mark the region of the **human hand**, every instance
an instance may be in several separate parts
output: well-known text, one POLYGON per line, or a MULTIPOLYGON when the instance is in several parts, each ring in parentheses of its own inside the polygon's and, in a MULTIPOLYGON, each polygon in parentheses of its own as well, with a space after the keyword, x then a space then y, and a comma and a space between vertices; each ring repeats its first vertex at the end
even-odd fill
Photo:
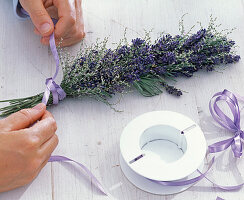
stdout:
POLYGON ((57 128, 56 123, 50 112, 46 111, 46 106, 43 104, 39 104, 31 109, 25 109, 11 115, 4 119, 0 120, 0 188, 0 192, 6 191, 25 185, 32 181, 46 164, 51 155, 58 143, 58 138, 55 132, 57 128))
POLYGON ((41 43, 45 45, 49 45, 49 37, 52 33, 54 31, 56 42, 58 44, 62 38, 61 46, 69 46, 74 44, 80 41, 85 37, 83 17, 82 13, 81 0, 20 0, 20 3, 24 9, 28 12, 35 27, 34 32, 41 36, 41 43), (55 27, 48 12, 49 10, 57 12, 58 17, 58 21, 55 27))

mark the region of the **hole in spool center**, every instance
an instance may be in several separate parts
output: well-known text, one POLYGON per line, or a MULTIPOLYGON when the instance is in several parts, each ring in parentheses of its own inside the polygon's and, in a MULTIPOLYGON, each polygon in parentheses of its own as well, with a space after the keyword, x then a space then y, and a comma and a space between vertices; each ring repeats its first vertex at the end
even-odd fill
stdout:
POLYGON ((184 154, 185 150, 186 152, 187 145, 185 136, 181 132, 181 131, 173 127, 166 125, 157 125, 149 128, 145 130, 140 139, 140 146, 143 151, 145 154, 145 156, 151 156, 155 161, 155 159, 161 162, 168 163, 170 163, 180 159, 184 154))

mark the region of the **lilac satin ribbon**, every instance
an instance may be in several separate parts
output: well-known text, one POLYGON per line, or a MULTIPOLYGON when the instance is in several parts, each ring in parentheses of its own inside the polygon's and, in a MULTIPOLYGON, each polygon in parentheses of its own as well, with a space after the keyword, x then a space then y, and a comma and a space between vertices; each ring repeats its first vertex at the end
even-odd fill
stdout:
MULTIPOLYGON (((58 74, 59 70, 59 56, 56 47, 54 33, 52 33, 49 40, 50 46, 50 48, 56 63, 56 70, 54 76, 45 80, 46 88, 43 96, 42 103, 47 104, 50 96, 50 93, 52 93, 53 99, 53 104, 58 104, 59 101, 64 99, 66 96, 66 94, 60 85, 56 84, 55 80, 58 74)), ((89 169, 82 164, 78 162, 64 156, 56 155, 54 155, 49 158, 48 162, 72 162, 76 164, 82 169, 83 169, 86 175, 91 178, 91 180, 95 187, 104 194, 107 195, 107 194, 104 188, 101 184, 92 173, 89 169)), ((28 12, 26 12, 22 7, 21 12, 26 15, 29 16, 28 12)), ((52 19, 54 24, 56 24, 57 20, 56 19, 52 19)))
MULTIPOLYGON (((46 89, 43 96, 42 103, 47 104, 49 99, 50 93, 52 93, 53 99, 53 104, 58 104, 58 102, 62 100, 66 97, 66 93, 65 92, 60 86, 61 85, 56 84, 55 80, 59 72, 59 56, 57 51, 55 42, 54 33, 52 33, 50 37, 49 44, 50 42, 50 48, 56 63, 56 70, 54 75, 46 80, 45 85, 46 83, 46 89)), ((28 12, 22 8, 21 7, 21 12, 25 15, 29 16, 28 12)), ((57 22, 57 20, 53 18, 52 19, 54 26, 57 22)))
POLYGON ((47 104, 50 94, 51 93, 52 93, 53 99, 53 104, 58 104, 59 101, 64 99, 66 97, 66 93, 64 91, 59 85, 54 82, 56 81, 54 81, 58 74, 59 70, 59 58, 55 43, 54 33, 51 34, 49 42, 50 44, 50 48, 51 50, 56 63, 56 70, 54 76, 50 78, 46 79, 46 89, 43 96, 42 103, 47 104))
POLYGON ((237 98, 234 94, 227 90, 225 90, 222 92, 216 93, 211 100, 209 104, 209 108, 212 115, 216 122, 225 128, 235 134, 234 135, 234 136, 230 138, 213 144, 209 146, 209 152, 212 153, 223 151, 227 149, 227 148, 231 146, 233 152, 235 157, 240 158, 242 154, 243 145, 244 133, 240 128, 240 111, 238 103, 237 98), (233 116, 233 121, 227 116, 223 113, 217 104, 217 102, 223 100, 228 104, 228 105, 230 109, 233 116), (213 103, 213 107, 212 109, 212 105, 213 103))
MULTIPOLYGON (((53 104, 58 104, 59 100, 61 100, 65 98, 66 96, 65 92, 63 90, 59 85, 55 83, 55 79, 58 74, 59 68, 59 58, 55 43, 54 32, 50 37, 49 44, 50 42, 50 47, 53 55, 56 62, 56 71, 53 77, 51 78, 46 79, 46 89, 43 96, 42 102, 45 104, 47 104, 51 92, 52 92, 53 100, 53 104)), ((48 162, 73 162, 83 169, 87 176, 88 176, 91 178, 92 182, 98 189, 100 191, 104 194, 107 195, 107 193, 105 191, 105 190, 101 184, 91 172, 89 169, 82 164, 69 158, 63 156, 55 155, 53 156, 51 156, 48 162)))
MULTIPOLYGON (((237 95, 236 96, 228 90, 223 91, 215 94, 210 101, 209 106, 210 112, 213 117, 221 126, 234 133, 234 136, 229 139, 218 142, 208 146, 208 153, 214 153, 226 150, 230 145, 235 157, 241 158, 242 152, 242 147, 244 139, 244 134, 240 127, 240 111, 238 103, 238 100, 244 101, 244 97, 237 95), (233 115, 234 120, 233 121, 227 116, 226 116, 216 103, 221 100, 227 103, 233 115)), ((210 182, 216 187, 220 189, 229 191, 233 190, 237 190, 244 186, 244 183, 238 185, 232 186, 223 186, 219 185, 212 181, 206 176, 212 166, 214 162, 215 157, 213 157, 209 165, 207 170, 203 173, 197 170, 200 175, 194 178, 188 180, 178 181, 160 181, 150 180, 165 186, 182 186, 192 184, 197 182, 204 178, 210 182)), ((218 196, 216 200, 225 200, 219 197, 218 196)))
POLYGON ((91 178, 92 182, 103 194, 107 195, 107 194, 105 190, 98 180, 96 178, 87 167, 86 167, 82 164, 76 161, 63 156, 55 155, 56 156, 51 156, 48 162, 59 162, 57 161, 63 162, 67 161, 69 162, 73 162, 75 163, 84 170, 87 175, 91 178))

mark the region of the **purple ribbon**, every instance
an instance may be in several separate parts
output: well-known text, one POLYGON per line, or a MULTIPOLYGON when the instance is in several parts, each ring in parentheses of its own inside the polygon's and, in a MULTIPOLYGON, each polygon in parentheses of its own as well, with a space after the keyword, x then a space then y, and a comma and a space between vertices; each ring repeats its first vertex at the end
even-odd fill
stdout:
MULTIPOLYGON (((234 133, 234 136, 226 140, 221 141, 208 146, 209 153, 214 153, 226 150, 230 145, 235 157, 241 158, 242 152, 242 148, 244 136, 244 132, 240 128, 240 111, 238 103, 238 100, 244 101, 244 97, 236 96, 232 93, 225 89, 224 91, 215 94, 210 101, 209 106, 210 112, 213 117, 221 126, 234 133), (218 101, 225 101, 228 105, 231 111, 233 116, 233 121, 227 116, 222 111, 217 104, 218 101)), ((208 169, 203 173, 197 170, 200 175, 194 178, 188 180, 178 181, 160 181, 150 180, 165 186, 182 186, 192 184, 197 182, 204 178, 210 182, 216 187, 220 189, 229 191, 233 190, 237 190, 244 186, 244 183, 238 185, 232 186, 222 186, 217 184, 211 180, 206 176, 212 166, 214 162, 215 157, 213 157, 209 164, 208 169)), ((225 200, 219 197, 218 196, 216 200, 225 200)))
MULTIPOLYGON (((56 63, 56 69, 55 73, 52 78, 47 78, 45 83, 46 85, 46 89, 43 96, 42 103, 47 104, 50 96, 50 93, 52 93, 53 99, 53 104, 58 104, 59 101, 64 99, 66 96, 66 94, 60 85, 56 84, 55 80, 58 74, 59 70, 59 56, 56 47, 54 33, 52 33, 49 40, 50 46, 50 48, 56 63)), ((89 169, 82 164, 78 162, 64 156, 56 155, 49 157, 48 163, 49 162, 72 162, 76 164, 81 168, 82 168, 87 176, 90 177, 92 182, 96 188, 104 194, 107 195, 107 194, 104 188, 101 184, 92 173, 89 169)), ((26 15, 29 16, 28 12, 26 12, 22 7, 21 12, 26 15)), ((54 24, 56 24, 57 20, 56 19, 52 19, 54 24)))
MULTIPOLYGON (((56 70, 54 75, 52 76, 54 77, 47 78, 45 83, 46 85, 46 89, 43 96, 42 103, 47 104, 49 99, 50 93, 52 93, 53 99, 53 104, 58 104, 58 102, 62 100, 66 97, 66 93, 65 92, 60 86, 61 85, 56 84, 55 80, 59 72, 59 56, 57 51, 55 42, 54 33, 52 33, 49 40, 50 46, 50 48, 56 63, 56 70)), ((29 16, 28 12, 22 8, 21 7, 21 12, 25 15, 29 16)), ((56 19, 52 18, 53 23, 56 24, 57 22, 57 20, 56 19)))
POLYGON ((234 136, 230 138, 213 144, 208 147, 210 153, 213 153, 223 151, 227 149, 227 148, 231 146, 233 152, 235 157, 240 158, 242 154, 243 145, 244 133, 240 128, 240 111, 238 103, 237 98, 234 94, 227 90, 225 90, 222 92, 216 93, 211 100, 209 104, 209 107, 211 114, 215 120, 220 125, 235 134, 234 135, 234 136), (223 99, 228 105, 230 109, 233 116, 233 120, 232 120, 222 112, 222 111, 217 104, 218 101, 222 101, 223 99))
POLYGON ((58 161, 63 162, 67 161, 69 162, 73 162, 75 163, 85 171, 86 175, 87 175, 91 178, 92 182, 103 194, 107 195, 107 194, 104 188, 96 178, 87 167, 80 163, 76 161, 63 156, 55 155, 56 156, 51 156, 48 162, 60 162, 58 161))
POLYGON ((217 184, 213 181, 211 180, 206 176, 209 171, 214 163, 215 159, 215 157, 213 157, 212 160, 211 160, 207 170, 203 173, 199 170, 196 171, 200 174, 200 175, 194 178, 186 180, 180 181, 158 181, 152 180, 150 181, 156 182, 164 186, 183 186, 199 182, 201 180, 204 178, 214 185, 215 187, 220 189, 229 191, 236 190, 240 189, 244 184, 244 183, 238 185, 232 186, 224 186, 217 184))
MULTIPOLYGON (((54 33, 52 33, 52 34, 49 41, 51 50, 53 55, 56 62, 56 71, 53 77, 46 79, 46 89, 43 96, 42 102, 45 104, 47 104, 51 92, 52 92, 53 100, 53 104, 58 104, 58 102, 66 97, 66 95, 62 88, 57 84, 54 81, 58 74, 59 70, 59 58, 55 43, 54 33)), ((83 169, 87 176, 88 176, 91 178, 92 182, 103 194, 107 195, 107 192, 106 194, 105 190, 101 184, 91 172, 89 169, 82 164, 69 158, 63 156, 55 155, 53 156, 51 156, 48 162, 67 162, 67 161, 76 163, 77 165, 83 169)))
MULTIPOLYGON (((47 78, 45 83, 46 85, 46 89, 43 96, 42 103, 47 104, 49 99, 50 93, 52 93, 53 99, 53 104, 58 104, 58 102, 62 100, 66 97, 66 93, 65 92, 60 86, 61 85, 56 84, 55 80, 59 72, 59 56, 57 51, 55 42, 54 33, 52 33, 50 37, 49 44, 50 42, 50 48, 56 63, 56 70, 54 75, 52 76, 54 77, 47 78)), ((22 8, 21 7, 21 11, 24 15, 29 16, 28 12, 22 8)), ((57 22, 57 20, 56 19, 52 18, 53 23, 56 24, 57 22)))
POLYGON ((56 63, 56 70, 54 76, 50 78, 46 79, 45 85, 46 83, 46 89, 43 96, 42 103, 47 104, 50 94, 51 93, 52 93, 53 99, 53 104, 58 104, 59 101, 64 99, 66 96, 66 94, 62 88, 54 81, 56 78, 58 74, 59 70, 59 58, 55 43, 54 33, 51 34, 49 42, 50 44, 50 48, 51 50, 56 63))

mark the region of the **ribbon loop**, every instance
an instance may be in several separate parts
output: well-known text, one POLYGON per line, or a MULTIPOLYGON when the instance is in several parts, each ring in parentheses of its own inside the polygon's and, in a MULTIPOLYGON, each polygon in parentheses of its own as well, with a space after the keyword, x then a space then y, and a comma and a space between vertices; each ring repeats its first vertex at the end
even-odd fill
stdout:
POLYGON ((57 84, 54 80, 56 77, 59 71, 59 58, 56 47, 55 42, 54 33, 52 33, 52 35, 50 37, 50 47, 56 63, 56 70, 54 76, 50 78, 46 79, 45 85, 46 83, 46 89, 43 96, 42 102, 45 104, 47 104, 50 94, 51 91, 53 98, 53 104, 58 104, 58 102, 62 100, 66 97, 66 93, 65 92, 61 87, 61 86, 57 84))
POLYGON ((240 127, 240 111, 237 98, 234 94, 229 91, 225 89, 223 92, 216 93, 212 98, 209 103, 209 106, 210 112, 215 121, 223 127, 232 132, 236 134, 231 138, 213 144, 208 147, 210 153, 214 153, 219 152, 225 150, 230 146, 231 146, 234 156, 240 158, 242 154, 244 136, 243 132, 240 127), (224 113, 219 107, 216 102, 221 101, 221 100, 226 102, 229 107, 231 111, 233 116, 233 120, 231 119, 226 115, 224 113))
POLYGON ((47 104, 50 94, 51 93, 52 93, 53 99, 53 104, 58 104, 59 101, 63 100, 66 96, 66 94, 62 88, 57 84, 56 83, 53 79, 54 78, 50 78, 46 79, 46 89, 43 96, 42 102, 45 104, 47 104))

